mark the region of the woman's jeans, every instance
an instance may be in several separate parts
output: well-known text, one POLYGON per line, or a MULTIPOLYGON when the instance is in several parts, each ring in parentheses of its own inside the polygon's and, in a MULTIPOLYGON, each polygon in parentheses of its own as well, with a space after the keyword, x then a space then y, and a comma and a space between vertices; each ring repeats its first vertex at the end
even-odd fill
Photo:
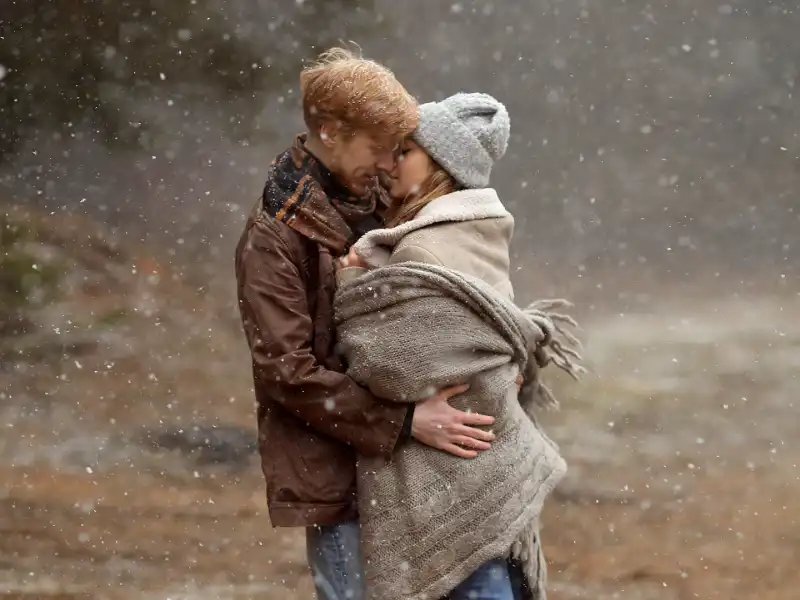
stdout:
POLYGON ((506 559, 498 558, 483 564, 447 596, 448 600, 516 600, 510 576, 508 563, 506 559))
MULTIPOLYGON (((317 600, 364 600, 365 596, 360 541, 359 522, 348 522, 336 525, 306 528, 307 556, 317 594, 317 600)), ((499 558, 488 562, 481 566, 447 596, 447 600, 519 600, 524 597, 521 592, 521 577, 512 577, 517 572, 510 572, 508 560, 499 558)))

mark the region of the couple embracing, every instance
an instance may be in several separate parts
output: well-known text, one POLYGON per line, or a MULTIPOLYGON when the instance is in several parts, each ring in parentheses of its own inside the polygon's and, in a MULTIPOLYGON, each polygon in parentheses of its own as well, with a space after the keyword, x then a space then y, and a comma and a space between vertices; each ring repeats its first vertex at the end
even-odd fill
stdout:
POLYGON ((272 526, 305 528, 309 563, 320 600, 513 600, 545 598, 545 565, 538 530, 543 501, 566 472, 564 459, 536 422, 535 408, 556 401, 540 380, 540 371, 550 362, 575 376, 579 370, 568 318, 553 312, 559 302, 539 301, 522 310, 513 303, 509 250, 514 220, 489 184, 492 167, 506 152, 511 125, 505 107, 486 93, 459 93, 440 102, 418 105, 387 68, 342 49, 332 49, 300 74, 306 132, 272 162, 264 190, 249 218, 235 254, 239 307, 252 358, 262 463, 272 526))

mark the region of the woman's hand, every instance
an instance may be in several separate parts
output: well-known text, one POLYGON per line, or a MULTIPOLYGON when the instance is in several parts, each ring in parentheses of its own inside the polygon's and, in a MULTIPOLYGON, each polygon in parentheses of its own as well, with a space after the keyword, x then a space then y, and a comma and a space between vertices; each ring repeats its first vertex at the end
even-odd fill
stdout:
POLYGON ((361 256, 357 254, 354 247, 351 247, 348 254, 344 257, 340 259, 339 264, 339 268, 357 267, 367 269, 371 268, 364 260, 361 256))

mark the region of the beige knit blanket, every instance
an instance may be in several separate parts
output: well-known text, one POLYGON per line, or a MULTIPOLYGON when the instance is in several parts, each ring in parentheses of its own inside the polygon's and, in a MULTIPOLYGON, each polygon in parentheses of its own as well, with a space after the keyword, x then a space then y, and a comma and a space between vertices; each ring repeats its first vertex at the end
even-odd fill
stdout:
POLYGON ((479 280, 439 266, 409 262, 381 267, 341 286, 336 295, 335 310, 341 349, 348 361, 350 377, 370 388, 376 396, 403 402, 419 402, 441 388, 465 382, 472 387, 452 402, 454 407, 495 416, 496 442, 476 459, 461 459, 412 441, 396 452, 391 462, 370 458, 359 458, 359 503, 367 592, 372 600, 436 600, 446 595, 484 562, 513 553, 522 563, 535 600, 545 599, 545 568, 538 539, 538 523, 544 500, 565 473, 567 467, 558 450, 531 418, 534 405, 553 401, 538 379, 538 370, 551 360, 574 375, 578 368, 569 359, 575 354, 558 342, 561 327, 546 310, 551 306, 541 303, 523 311, 479 280), (514 381, 520 371, 526 371, 526 384, 519 395, 514 381))

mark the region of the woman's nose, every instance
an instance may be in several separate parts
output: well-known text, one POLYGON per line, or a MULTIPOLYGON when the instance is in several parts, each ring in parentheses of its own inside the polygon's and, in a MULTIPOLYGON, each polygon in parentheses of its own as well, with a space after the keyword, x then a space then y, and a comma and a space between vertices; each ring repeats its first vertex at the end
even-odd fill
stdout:
POLYGON ((392 180, 390 174, 379 170, 378 176, 378 180, 381 186, 385 189, 390 189, 392 185, 392 180))

